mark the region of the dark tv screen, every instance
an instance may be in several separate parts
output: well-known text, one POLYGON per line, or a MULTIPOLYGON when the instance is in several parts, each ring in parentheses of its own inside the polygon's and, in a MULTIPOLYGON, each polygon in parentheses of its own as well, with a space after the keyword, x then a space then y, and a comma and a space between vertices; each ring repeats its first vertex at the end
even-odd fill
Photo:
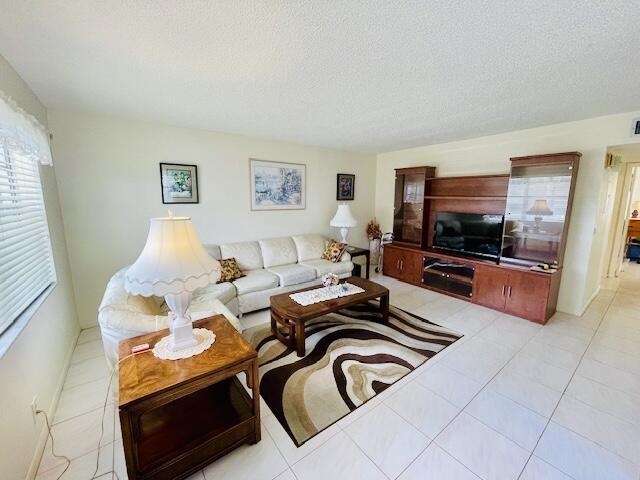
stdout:
POLYGON ((494 258, 498 258, 501 247, 504 217, 500 215, 494 215, 467 213, 439 212, 436 216, 434 228, 433 247, 462 253, 467 255, 494 258))

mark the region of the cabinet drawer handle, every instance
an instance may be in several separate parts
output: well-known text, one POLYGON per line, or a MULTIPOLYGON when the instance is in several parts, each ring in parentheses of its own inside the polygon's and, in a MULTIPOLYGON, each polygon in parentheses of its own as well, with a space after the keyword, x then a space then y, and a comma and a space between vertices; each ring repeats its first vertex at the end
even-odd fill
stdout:
POLYGON ((510 299, 512 291, 512 287, 510 285, 508 288, 508 296, 510 299))
POLYGON ((505 296, 505 293, 506 287, 504 284, 502 287, 502 291, 501 296, 505 296))
POLYGON ((400 270, 403 270, 404 262, 404 261, 402 258, 400 261, 400 270))

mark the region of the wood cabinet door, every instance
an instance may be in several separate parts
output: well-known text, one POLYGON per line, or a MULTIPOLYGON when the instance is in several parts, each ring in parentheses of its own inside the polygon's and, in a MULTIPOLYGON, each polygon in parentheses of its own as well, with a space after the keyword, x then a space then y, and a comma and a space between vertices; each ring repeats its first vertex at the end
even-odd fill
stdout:
POLYGON ((493 309, 504 310, 505 305, 509 279, 509 272, 506 270, 482 265, 478 265, 475 270, 473 282, 473 302, 493 309))
POLYGON ((551 279, 534 273, 514 271, 509 271, 509 286, 507 291, 505 312, 540 323, 544 323, 551 279))
POLYGON ((420 284, 421 282, 423 267, 423 259, 424 257, 421 251, 412 252, 408 251, 404 251, 402 256, 400 265, 401 267, 401 279, 409 283, 416 284, 420 284))
POLYGON ((393 247, 393 246, 388 245, 384 247, 383 256, 383 274, 392 277, 400 279, 402 275, 401 273, 400 264, 402 250, 393 247))

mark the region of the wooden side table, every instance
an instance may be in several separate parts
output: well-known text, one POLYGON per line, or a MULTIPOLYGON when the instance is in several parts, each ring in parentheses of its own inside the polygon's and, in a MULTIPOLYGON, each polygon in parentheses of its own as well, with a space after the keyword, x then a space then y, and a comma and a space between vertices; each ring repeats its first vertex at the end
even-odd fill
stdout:
MULTIPOLYGON (((371 250, 353 246, 346 246, 345 251, 349 253, 352 258, 360 256, 365 256, 366 262, 366 279, 370 279, 370 251, 371 250)), ((361 266, 354 263, 354 276, 361 276, 361 266)))
MULTIPOLYGON (((212 330, 216 336, 215 343, 200 355, 176 361, 158 359, 149 351, 127 359, 120 364, 119 377, 119 411, 128 476, 130 480, 145 479, 182 479, 201 469, 216 459, 244 443, 255 443, 260 440, 259 383, 257 353, 221 314, 195 322, 194 326, 212 330), (251 397, 235 375, 243 372, 246 376, 247 384, 252 393, 251 397)), ((119 357, 130 355, 131 347, 147 342, 152 346, 169 334, 168 329, 122 341, 119 345, 119 357)))

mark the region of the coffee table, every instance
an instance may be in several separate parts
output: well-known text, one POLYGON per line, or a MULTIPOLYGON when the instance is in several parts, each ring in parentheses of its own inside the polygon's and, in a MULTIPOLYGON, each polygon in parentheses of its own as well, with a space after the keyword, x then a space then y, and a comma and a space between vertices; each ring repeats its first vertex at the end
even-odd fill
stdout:
POLYGON ((320 316, 340 310, 350 306, 362 303, 378 298, 380 299, 380 309, 383 321, 388 321, 389 303, 389 290, 383 286, 363 278, 352 276, 343 281, 345 281, 366 290, 362 293, 351 295, 304 306, 297 303, 288 296, 291 294, 319 288, 319 285, 273 296, 270 300, 271 314, 271 329, 273 334, 283 343, 296 351, 297 355, 301 357, 305 355, 305 323, 320 316), (278 326, 283 327, 286 332, 281 332, 278 326))

